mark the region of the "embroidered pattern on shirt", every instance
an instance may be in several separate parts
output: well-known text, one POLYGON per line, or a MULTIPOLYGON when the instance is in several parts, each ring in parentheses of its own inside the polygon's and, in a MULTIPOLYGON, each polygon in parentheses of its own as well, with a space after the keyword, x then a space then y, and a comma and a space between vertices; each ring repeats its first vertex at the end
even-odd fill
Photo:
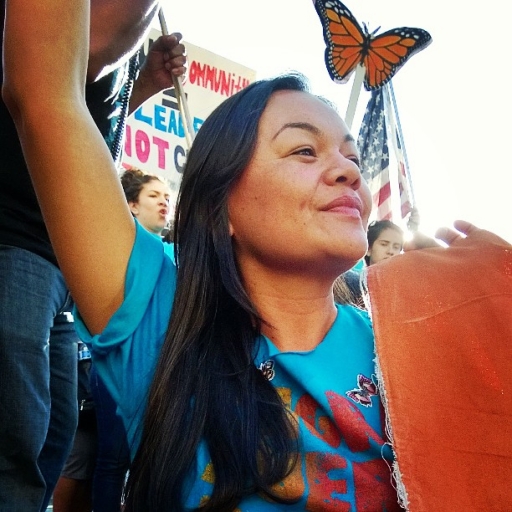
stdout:
POLYGON ((350 399, 359 404, 365 407, 372 407, 372 402, 371 398, 378 395, 378 389, 375 383, 370 379, 361 374, 358 374, 357 379, 357 383, 358 387, 346 392, 346 394, 350 399))
POLYGON ((275 377, 274 362, 273 360, 267 360, 259 365, 259 369, 267 380, 270 381, 275 377))

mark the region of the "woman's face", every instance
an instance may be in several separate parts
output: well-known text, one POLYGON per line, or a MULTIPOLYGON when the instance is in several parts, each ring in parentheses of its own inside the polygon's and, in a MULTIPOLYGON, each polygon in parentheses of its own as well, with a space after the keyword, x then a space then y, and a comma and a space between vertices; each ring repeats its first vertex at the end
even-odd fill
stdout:
POLYGON ((129 202, 129 206, 132 213, 144 228, 156 234, 161 234, 169 221, 170 211, 169 205, 170 199, 170 190, 167 185, 158 179, 154 179, 144 185, 136 202, 129 202))
POLYGON ((396 230, 391 228, 385 228, 379 235, 367 252, 367 256, 369 257, 369 264, 371 265, 379 262, 385 259, 387 259, 400 253, 403 245, 403 235, 396 230))
POLYGON ((230 192, 228 203, 230 228, 237 257, 243 271, 245 264, 262 265, 280 272, 327 272, 335 276, 352 266, 365 254, 367 246, 366 229, 371 206, 370 192, 360 173, 356 145, 345 124, 334 110, 322 101, 307 93, 295 91, 280 91, 273 94, 260 120, 255 152, 248 166, 230 192))

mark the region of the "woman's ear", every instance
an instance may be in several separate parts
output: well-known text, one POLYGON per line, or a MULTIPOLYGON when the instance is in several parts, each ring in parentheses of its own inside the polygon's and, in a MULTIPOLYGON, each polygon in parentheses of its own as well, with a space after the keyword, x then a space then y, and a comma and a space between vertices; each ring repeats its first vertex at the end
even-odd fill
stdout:
POLYGON ((137 203, 132 201, 130 201, 128 202, 129 208, 133 216, 135 216, 139 213, 138 210, 137 203))
POLYGON ((231 237, 234 235, 234 229, 232 224, 230 220, 229 223, 229 233, 231 237))

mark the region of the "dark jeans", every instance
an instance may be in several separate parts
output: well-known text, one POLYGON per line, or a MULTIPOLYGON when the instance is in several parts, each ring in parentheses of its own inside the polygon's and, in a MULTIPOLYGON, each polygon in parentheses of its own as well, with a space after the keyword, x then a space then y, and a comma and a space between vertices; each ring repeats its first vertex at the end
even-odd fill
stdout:
POLYGON ((76 373, 77 339, 72 318, 70 297, 60 270, 41 257, 23 249, 0 245, 0 512, 12 512, 45 511, 70 449, 77 423, 76 373))
POLYGON ((94 401, 97 421, 98 449, 93 484, 93 506, 94 512, 119 512, 122 492, 126 475, 130 464, 130 456, 126 433, 122 420, 116 413, 116 404, 101 379, 98 375, 93 364, 91 368, 90 381, 91 392, 94 401))

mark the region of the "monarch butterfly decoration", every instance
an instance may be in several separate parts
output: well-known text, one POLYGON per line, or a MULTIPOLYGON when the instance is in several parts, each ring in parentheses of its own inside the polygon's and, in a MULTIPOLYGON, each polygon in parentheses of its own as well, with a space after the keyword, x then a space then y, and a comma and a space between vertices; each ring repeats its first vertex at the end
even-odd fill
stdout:
POLYGON ((427 46, 432 40, 430 34, 425 30, 418 28, 402 27, 389 30, 376 36, 378 29, 370 33, 366 25, 361 26, 348 8, 338 0, 314 0, 316 10, 322 22, 324 38, 327 45, 325 56, 326 67, 333 81, 341 83, 345 83, 359 63, 365 67, 364 85, 366 90, 371 91, 378 89, 390 81, 397 72, 410 57, 427 46))

